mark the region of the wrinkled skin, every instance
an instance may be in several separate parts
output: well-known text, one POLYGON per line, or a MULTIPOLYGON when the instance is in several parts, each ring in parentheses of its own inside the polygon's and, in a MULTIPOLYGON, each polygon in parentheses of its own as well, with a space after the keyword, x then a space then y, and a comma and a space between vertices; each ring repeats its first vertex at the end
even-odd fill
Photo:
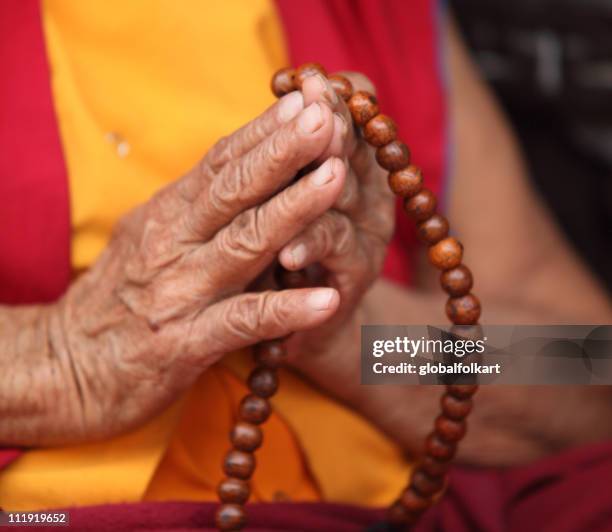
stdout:
POLYGON ((382 172, 375 165, 372 151, 354 135, 346 107, 323 78, 316 76, 305 81, 303 91, 289 94, 253 121, 217 143, 189 173, 168 186, 120 220, 106 249, 89 271, 74 282, 61 302, 49 307, 9 310, 5 322, 23 329, 22 340, 3 341, 19 362, 8 367, 10 383, 0 388, 8 391, 0 397, 0 430, 4 444, 52 445, 97 439, 124 432, 154 416, 186 390, 199 375, 227 353, 263 340, 296 333, 290 342, 292 360, 304 351, 330 352, 340 329, 353 327, 359 301, 378 274, 393 230, 393 201, 382 172), (260 289, 264 275, 277 260, 289 269, 300 269, 318 263, 330 288, 272 291, 260 289), (294 174, 307 165, 314 170, 293 183, 294 174))

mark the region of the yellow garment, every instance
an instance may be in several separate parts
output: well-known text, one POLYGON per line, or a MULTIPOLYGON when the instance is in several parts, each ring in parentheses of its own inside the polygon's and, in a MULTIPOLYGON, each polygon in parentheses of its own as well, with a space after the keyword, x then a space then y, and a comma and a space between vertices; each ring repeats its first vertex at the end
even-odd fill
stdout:
MULTIPOLYGON (((255 116, 274 100, 268 89, 271 73, 286 63, 280 26, 271 0, 178 1, 170 0, 45 0, 43 21, 52 73, 52 88, 70 180, 73 230, 73 264, 78 271, 89 266, 104 247, 114 224, 122 214, 149 198, 153 192, 189 169, 219 139, 255 116)), ((228 447, 228 435, 240 399, 247 391, 244 383, 250 364, 247 353, 235 353, 204 374, 182 400, 137 431, 101 443, 30 451, 0 475, 0 506, 13 510, 145 500, 213 500, 216 485, 221 478, 220 462, 228 447)), ((264 426, 265 446, 257 452, 258 468, 252 480, 253 500, 327 500, 369 505, 387 504, 395 497, 408 476, 408 467, 399 450, 369 423, 287 371, 281 374, 281 390, 273 401, 276 412, 264 426)))

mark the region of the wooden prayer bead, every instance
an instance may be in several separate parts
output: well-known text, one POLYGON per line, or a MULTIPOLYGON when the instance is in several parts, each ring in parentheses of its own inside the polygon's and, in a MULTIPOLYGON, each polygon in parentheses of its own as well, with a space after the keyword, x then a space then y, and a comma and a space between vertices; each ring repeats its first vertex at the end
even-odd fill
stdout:
POLYGON ((397 135, 397 129, 394 121, 386 115, 382 114, 379 114, 366 123, 363 129, 363 135, 366 141, 371 145, 377 147, 381 147, 395 140, 397 135))
POLYGON ((428 257, 431 264, 442 270, 446 270, 454 268, 460 264, 463 256, 463 246, 459 241, 452 237, 447 237, 430 247, 428 251, 428 257))
POLYGON ((271 413, 271 408, 269 403, 266 399, 253 395, 247 395, 241 402, 239 412, 240 419, 255 424, 261 424, 267 420, 271 413))
POLYGON ((452 419, 461 420, 468 416, 473 406, 472 400, 469 398, 464 399, 456 397, 447 393, 441 397, 441 407, 444 415, 452 419))
POLYGON ((248 380, 248 385, 253 394, 263 398, 267 398, 275 394, 278 388, 278 381, 276 371, 268 368, 255 368, 251 373, 248 380))
POLYGON ((450 460, 453 458, 456 451, 456 444, 454 443, 444 441, 434 432, 427 437, 425 447, 427 454, 441 461, 450 460))
POLYGON ((421 222, 427 219, 433 215, 437 206, 437 200, 430 190, 425 188, 411 198, 406 198, 404 202, 404 211, 415 220, 421 222))
POLYGON ((443 475, 430 476, 422 470, 416 469, 412 475, 410 483, 411 487, 423 496, 428 497, 436 493, 442 489, 444 484, 445 476, 443 475))
POLYGON ((328 77, 328 81, 330 82, 331 86, 339 97, 346 101, 350 99, 353 94, 353 86, 351 82, 345 77, 341 75, 335 74, 328 77))
POLYGON ((442 272, 440 278, 440 282, 442 289, 446 291, 450 296, 456 297, 466 295, 471 289, 473 285, 473 278, 470 270, 464 265, 460 264, 454 268, 442 272))
POLYGON ((399 170, 406 167, 410 164, 410 152, 406 144, 398 140, 394 140, 376 150, 376 160, 381 167, 391 172, 399 170))
POLYGON ((443 215, 435 214, 417 225, 417 233, 421 241, 427 244, 432 245, 447 237, 449 230, 449 224, 447 220, 443 215))
POLYGON ((263 439, 263 435, 261 429, 256 425, 242 421, 238 421, 234 426, 230 434, 230 439, 235 449, 246 452, 252 452, 259 448, 263 439))
POLYGON ((393 525, 400 526, 404 525, 408 522, 409 516, 409 512, 404 508, 399 500, 393 503, 389 508, 387 514, 387 520, 393 525))
POLYGON ((223 532, 240 530, 246 525, 246 512, 243 507, 237 504, 223 504, 217 511, 215 518, 217 528, 223 532))
POLYGON ((448 442, 456 442, 462 439, 466 431, 466 424, 464 420, 455 420, 442 415, 435 420, 435 430, 437 435, 442 439, 448 442))
POLYGON ((428 475, 432 477, 440 477, 444 476, 447 472, 450 466, 450 462, 447 460, 439 460, 431 456, 425 455, 421 461, 418 466, 418 468, 428 475))
POLYGON ((468 294, 464 296, 453 298, 454 297, 449 298, 446 304, 446 313, 448 317, 454 324, 461 325, 471 325, 476 324, 480 316, 481 308, 479 300, 472 294, 468 294))
POLYGON ((376 97, 372 94, 366 91, 356 91, 348 101, 348 107, 354 122, 356 126, 363 126, 370 120, 379 113, 378 103, 376 97))
POLYGON ((305 270, 290 271, 278 266, 275 271, 275 279, 279 287, 296 289, 299 288, 306 288, 312 286, 305 270))
POLYGON ((283 68, 275 73, 272 79, 271 86, 272 92, 279 98, 295 90, 295 85, 294 80, 295 70, 292 68, 283 68))
POLYGON ((224 472, 230 477, 246 480, 250 478, 255 468, 255 458, 253 454, 237 450, 230 450, 227 454, 224 461, 224 472))
POLYGON ((296 88, 300 90, 302 89, 302 84, 306 78, 318 74, 320 74, 326 78, 327 74, 323 66, 318 63, 312 63, 306 63, 297 68, 295 72, 294 79, 294 83, 296 88))
POLYGON ((220 500, 225 503, 243 504, 246 503, 250 495, 250 488, 247 481, 236 478, 226 478, 218 485, 217 492, 220 500))
POLYGON ((411 527, 417 523, 421 517, 423 512, 412 512, 402 507, 400 500, 396 502, 402 509, 402 514, 396 509, 393 514, 389 511, 387 518, 389 524, 385 523, 384 528, 382 525, 380 529, 372 527, 367 530, 375 530, 383 532, 408 532, 413 529, 411 527))
POLYGON ((389 186, 395 195, 406 198, 411 197, 418 193, 422 189, 423 179, 421 170, 413 164, 405 168, 390 173, 388 177, 388 182, 389 186))
POLYGON ((262 342, 255 346, 254 354, 256 363, 260 366, 275 369, 282 365, 286 357, 286 350, 282 340, 271 340, 262 342))
POLYGON ((427 509, 432 504, 431 498, 422 495, 412 488, 409 488, 405 490, 400 499, 400 501, 403 507, 410 512, 420 513, 427 509))
POLYGON ((447 393, 459 399, 466 399, 470 398, 475 394, 479 387, 477 384, 456 384, 452 385, 447 385, 446 387, 447 393))

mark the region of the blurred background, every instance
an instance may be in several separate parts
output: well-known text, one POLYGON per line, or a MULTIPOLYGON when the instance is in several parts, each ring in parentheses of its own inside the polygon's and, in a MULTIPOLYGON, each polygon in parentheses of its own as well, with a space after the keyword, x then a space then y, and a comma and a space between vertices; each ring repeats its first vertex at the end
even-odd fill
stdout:
POLYGON ((492 87, 510 119, 521 141, 534 183, 573 245, 612 293, 612 0, 450 0, 451 4, 473 56, 492 87))

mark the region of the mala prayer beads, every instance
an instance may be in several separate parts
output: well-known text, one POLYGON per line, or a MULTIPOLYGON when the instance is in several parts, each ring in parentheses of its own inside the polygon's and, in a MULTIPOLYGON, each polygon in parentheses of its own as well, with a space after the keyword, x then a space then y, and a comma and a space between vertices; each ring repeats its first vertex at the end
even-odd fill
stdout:
MULTIPOLYGON (((470 270, 462 263, 463 245, 449 234, 449 223, 445 217, 436 213, 437 203, 435 195, 423 185, 422 171, 410 162, 411 155, 408 146, 397 138, 397 127, 390 117, 380 113, 377 98, 367 91, 354 91, 351 82, 343 76, 333 75, 328 77, 332 89, 346 102, 355 126, 361 128, 364 140, 376 149, 376 160, 381 167, 389 172, 388 183, 394 194, 403 199, 403 210, 415 221, 419 238, 428 246, 428 258, 432 265, 441 270, 440 285, 449 296, 445 309, 449 320, 456 325, 477 325, 481 310, 479 300, 470 292, 474 281, 470 270)), ((268 400, 278 389, 277 369, 282 365, 286 355, 283 338, 260 343, 254 350, 255 366, 248 379, 250 393, 241 402, 237 422, 230 434, 231 448, 222 464, 226 477, 217 488, 221 504, 215 517, 218 529, 224 531, 242 530, 246 523, 246 512, 244 506, 250 495, 249 481, 256 467, 254 452, 262 443, 262 433, 259 426, 269 418, 272 409, 268 400)), ((456 452, 458 443, 466 433, 466 419, 472 408, 472 397, 479 386, 448 384, 440 402, 441 414, 435 419, 433 431, 426 438, 422 456, 412 473, 407 486, 388 510, 388 529, 402 530, 415 523, 443 492, 450 463, 456 452)), ((308 63, 296 69, 286 68, 277 72, 272 79, 272 90, 277 97, 302 88, 303 80, 312 75, 328 76, 323 67, 316 63, 308 63)), ((279 288, 299 288, 310 285, 304 271, 292 272, 279 267, 275 275, 279 288)))

